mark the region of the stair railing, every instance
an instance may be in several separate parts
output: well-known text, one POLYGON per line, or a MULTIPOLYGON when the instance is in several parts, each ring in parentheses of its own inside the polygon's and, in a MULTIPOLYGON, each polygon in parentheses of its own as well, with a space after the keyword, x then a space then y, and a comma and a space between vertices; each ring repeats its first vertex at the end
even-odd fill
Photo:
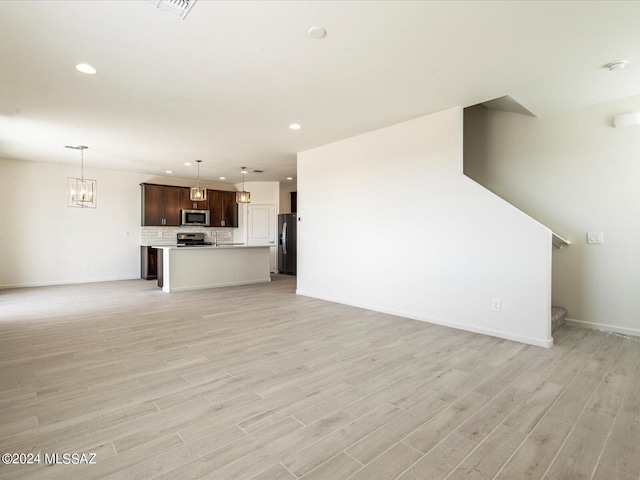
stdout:
POLYGON ((571 245, 570 241, 565 239, 559 235, 554 232, 552 232, 552 242, 553 246, 559 249, 561 249, 566 246, 571 245))

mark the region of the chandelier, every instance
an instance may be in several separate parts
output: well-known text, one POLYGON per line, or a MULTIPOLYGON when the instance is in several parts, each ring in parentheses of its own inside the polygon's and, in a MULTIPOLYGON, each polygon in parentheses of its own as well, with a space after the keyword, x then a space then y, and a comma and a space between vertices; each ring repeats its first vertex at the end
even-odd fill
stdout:
POLYGON ((250 192, 245 191, 244 186, 244 182, 245 176, 248 172, 246 168, 247 167, 241 167, 241 171, 243 180, 242 185, 242 191, 236 193, 236 202, 240 204, 246 204, 250 203, 250 192))
POLYGON ((97 204, 97 180, 84 179, 84 157, 83 159, 84 150, 89 147, 80 145, 78 146, 65 146, 65 148, 74 149, 80 151, 81 168, 80 177, 67 177, 67 207, 96 208, 97 204))
POLYGON ((190 191, 190 199, 193 201, 202 201, 206 200, 206 189, 200 187, 200 164, 203 160, 196 160, 198 167, 197 187, 192 187, 190 191))

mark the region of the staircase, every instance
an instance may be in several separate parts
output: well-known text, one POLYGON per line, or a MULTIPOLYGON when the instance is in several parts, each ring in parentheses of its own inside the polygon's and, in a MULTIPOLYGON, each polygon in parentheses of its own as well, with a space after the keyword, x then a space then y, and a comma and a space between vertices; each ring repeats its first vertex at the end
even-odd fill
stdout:
POLYGON ((565 325, 565 321, 567 313, 566 309, 562 307, 558 307, 552 306, 552 333, 564 325, 565 325))
MULTIPOLYGON (((561 327, 565 325, 565 321, 567 313, 567 309, 563 307, 558 307, 552 306, 552 333, 559 329, 561 327)), ((563 247, 571 245, 570 241, 565 239, 554 232, 552 232, 552 245, 558 249, 562 249, 563 247)))

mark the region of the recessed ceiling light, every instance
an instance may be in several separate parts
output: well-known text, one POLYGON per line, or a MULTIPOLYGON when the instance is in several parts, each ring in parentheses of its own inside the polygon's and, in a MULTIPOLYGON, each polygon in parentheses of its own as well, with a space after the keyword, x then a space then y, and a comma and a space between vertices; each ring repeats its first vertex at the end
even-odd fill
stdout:
POLYGON ((289 125, 289 128, 293 130, 297 130, 301 129, 301 125, 296 123, 293 123, 289 125))
POLYGON ((308 31, 308 35, 312 38, 316 39, 320 39, 326 36, 327 31, 323 28, 318 26, 312 26, 308 31))
POLYGON ((173 172, 172 170, 166 170, 165 173, 170 174, 174 173, 173 172))
POLYGON ((223 176, 222 176, 218 178, 221 180, 225 180, 227 178, 223 176))
POLYGON ((605 66, 607 68, 611 71, 622 69, 626 66, 627 62, 628 61, 620 60, 622 61, 618 61, 612 62, 610 63, 605 66))
POLYGON ((92 66, 88 64, 79 64, 74 67, 79 71, 83 73, 92 75, 97 73, 97 70, 92 66))
POLYGON ((288 177, 285 179, 289 180, 293 180, 293 177, 288 177))
POLYGON ((186 166, 190 166, 193 164, 189 162, 184 162, 184 165, 186 166))

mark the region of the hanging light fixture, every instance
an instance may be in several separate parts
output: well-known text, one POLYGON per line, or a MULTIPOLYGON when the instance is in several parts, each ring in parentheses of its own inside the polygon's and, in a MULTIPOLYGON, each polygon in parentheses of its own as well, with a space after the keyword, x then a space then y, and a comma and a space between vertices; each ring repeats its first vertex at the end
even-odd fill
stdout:
POLYGON ((244 188, 244 177, 246 173, 248 173, 246 167, 241 167, 241 172, 243 176, 242 179, 243 177, 242 191, 236 193, 236 202, 240 204, 246 204, 250 203, 250 192, 245 191, 244 188))
POLYGON ((202 201, 206 200, 206 189, 200 189, 199 176, 200 164, 203 160, 196 160, 198 167, 198 173, 197 186, 191 188, 190 193, 190 199, 193 201, 202 201))
POLYGON ((67 207, 96 208, 97 204, 97 180, 84 179, 84 161, 83 156, 84 150, 89 147, 80 145, 78 146, 65 146, 65 148, 80 150, 81 162, 81 174, 79 178, 71 177, 67 177, 67 207))

